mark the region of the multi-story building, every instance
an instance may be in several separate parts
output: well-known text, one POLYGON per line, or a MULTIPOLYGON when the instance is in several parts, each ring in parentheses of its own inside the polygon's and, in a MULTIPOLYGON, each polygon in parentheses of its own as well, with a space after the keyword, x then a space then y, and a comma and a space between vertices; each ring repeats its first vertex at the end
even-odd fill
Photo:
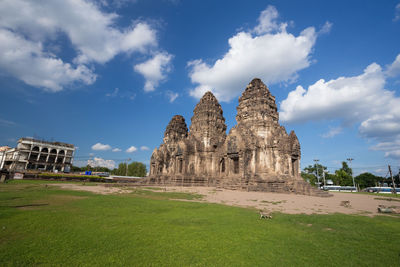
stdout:
POLYGON ((34 170, 54 171, 69 172, 73 161, 73 157, 75 149, 74 145, 60 142, 51 142, 33 139, 34 138, 20 138, 18 141, 17 147, 5 151, 2 167, 11 171, 34 170))
POLYGON ((3 168, 5 156, 6 155, 6 151, 10 150, 11 148, 12 147, 5 146, 1 146, 0 149, 0 171, 3 168))

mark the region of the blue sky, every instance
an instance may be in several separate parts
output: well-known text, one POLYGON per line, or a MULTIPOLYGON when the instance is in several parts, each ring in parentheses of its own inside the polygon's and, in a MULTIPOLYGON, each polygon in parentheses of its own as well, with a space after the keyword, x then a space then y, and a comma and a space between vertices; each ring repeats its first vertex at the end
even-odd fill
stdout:
POLYGON ((385 175, 389 163, 397 173, 400 165, 400 1, 212 1, 124 0, 103 1, 65 0, 2 0, 0 6, 0 145, 15 146, 17 138, 28 136, 71 143, 78 147, 75 159, 76 165, 85 165, 89 159, 95 164, 111 167, 128 158, 148 164, 153 149, 161 144, 165 128, 173 115, 180 114, 184 116, 189 127, 193 110, 200 96, 207 90, 212 90, 221 103, 229 131, 236 123, 235 119, 238 97, 253 77, 262 78, 276 98, 280 113, 280 120, 288 132, 293 129, 297 133, 302 149, 302 168, 313 163, 313 159, 318 159, 332 171, 340 167, 340 162, 351 156, 355 173, 367 171, 385 175))

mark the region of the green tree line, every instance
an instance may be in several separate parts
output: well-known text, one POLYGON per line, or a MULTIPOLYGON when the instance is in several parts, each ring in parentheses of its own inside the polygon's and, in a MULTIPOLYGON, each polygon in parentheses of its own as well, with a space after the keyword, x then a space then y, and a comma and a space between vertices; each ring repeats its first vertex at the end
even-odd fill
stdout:
MULTIPOLYGON (((343 161, 342 163, 342 167, 333 173, 327 173, 327 167, 320 164, 310 165, 304 168, 301 174, 302 178, 307 181, 312 185, 316 185, 318 181, 317 176, 318 172, 319 181, 322 186, 323 182, 323 172, 325 172, 325 181, 330 180, 332 181, 334 185, 347 186, 353 186, 353 181, 352 177, 353 173, 352 169, 348 166, 347 162, 343 161)), ((383 183, 392 183, 391 177, 387 178, 378 176, 368 172, 364 172, 354 177, 354 182, 362 189, 368 187, 373 187, 383 183)), ((400 183, 399 176, 398 174, 394 176, 396 185, 400 183)))
POLYGON ((72 166, 71 169, 72 172, 82 172, 86 171, 99 172, 107 172, 114 175, 126 176, 124 175, 131 176, 142 177, 146 176, 147 172, 147 168, 146 168, 145 164, 144 164, 140 162, 133 162, 129 164, 124 163, 120 163, 117 168, 112 169, 112 170, 106 167, 93 167, 89 165, 82 167, 72 166))

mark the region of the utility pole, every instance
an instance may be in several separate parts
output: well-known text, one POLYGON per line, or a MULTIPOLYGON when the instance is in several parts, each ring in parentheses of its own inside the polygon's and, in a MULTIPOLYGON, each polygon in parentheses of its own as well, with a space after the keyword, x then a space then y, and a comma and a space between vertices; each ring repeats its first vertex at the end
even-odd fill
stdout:
POLYGON ((131 159, 132 158, 128 158, 126 161, 126 169, 125 176, 127 176, 128 170, 128 163, 131 159))
POLYGON ((394 180, 392 173, 391 167, 392 166, 388 165, 389 172, 392 180, 393 193, 396 194, 397 194, 396 189, 395 183, 394 180))
POLYGON ((351 172, 352 170, 351 177, 352 175, 353 186, 355 189, 355 184, 353 172, 351 165, 352 167, 352 161, 355 159, 351 158, 347 158, 347 161, 349 161, 351 172))
POLYGON ((319 176, 318 169, 318 165, 319 159, 314 159, 316 172, 318 188, 320 188, 319 176))

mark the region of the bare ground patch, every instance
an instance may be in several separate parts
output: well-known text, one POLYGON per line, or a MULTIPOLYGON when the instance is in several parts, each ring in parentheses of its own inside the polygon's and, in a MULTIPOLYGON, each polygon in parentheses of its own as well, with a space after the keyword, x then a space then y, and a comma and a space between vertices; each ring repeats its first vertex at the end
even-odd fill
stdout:
MULTIPOLYGON (((380 205, 388 205, 388 200, 384 198, 378 198, 374 195, 333 192, 333 197, 322 198, 320 197, 300 195, 264 192, 250 192, 224 189, 209 187, 181 187, 177 186, 173 187, 151 187, 147 186, 143 189, 161 193, 164 192, 179 192, 203 195, 203 198, 198 200, 195 199, 190 201, 207 202, 249 208, 253 208, 270 212, 280 212, 290 214, 328 214, 333 213, 354 214, 368 216, 373 216, 379 214, 376 208, 380 205), (350 206, 343 206, 343 202, 348 202, 350 206)), ((98 194, 114 194, 129 193, 136 189, 135 188, 122 186, 111 186, 107 185, 87 186, 72 184, 52 184, 52 186, 57 186, 66 189, 85 191, 92 192, 98 194)))

